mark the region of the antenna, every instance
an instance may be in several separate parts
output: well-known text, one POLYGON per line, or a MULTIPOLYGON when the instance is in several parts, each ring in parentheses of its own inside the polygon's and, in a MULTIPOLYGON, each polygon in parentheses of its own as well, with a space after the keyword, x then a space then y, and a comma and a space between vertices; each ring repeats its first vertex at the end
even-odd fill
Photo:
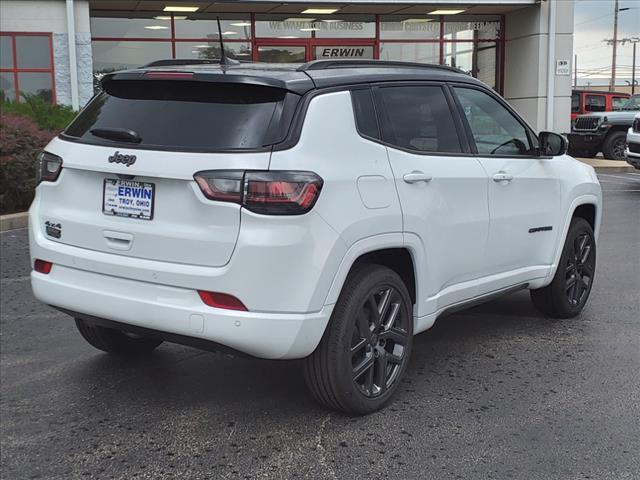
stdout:
POLYGON ((221 27, 220 20, 219 16, 216 17, 217 21, 218 31, 220 47, 221 52, 220 55, 220 64, 223 68, 227 66, 227 61, 225 52, 223 39, 221 27))

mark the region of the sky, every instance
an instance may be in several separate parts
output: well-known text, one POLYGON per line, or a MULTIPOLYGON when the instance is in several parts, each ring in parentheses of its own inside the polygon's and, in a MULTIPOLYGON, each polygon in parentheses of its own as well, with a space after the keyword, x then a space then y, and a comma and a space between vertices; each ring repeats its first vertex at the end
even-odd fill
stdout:
MULTIPOLYGON (((614 8, 615 0, 575 0, 574 17, 574 52, 577 56, 578 76, 581 84, 592 79, 593 84, 602 84, 602 79, 609 79, 611 74, 612 48, 602 40, 613 38, 614 8)), ((619 9, 629 8, 629 10, 620 11, 618 15, 618 39, 629 37, 640 37, 640 0, 619 0, 619 9)), ((623 84, 625 79, 631 80, 632 52, 632 45, 628 43, 624 45, 618 44, 616 67, 616 84, 623 84)), ((640 64, 640 42, 637 46, 636 64, 640 64)), ((640 65, 636 65, 636 79, 640 78, 640 65)))

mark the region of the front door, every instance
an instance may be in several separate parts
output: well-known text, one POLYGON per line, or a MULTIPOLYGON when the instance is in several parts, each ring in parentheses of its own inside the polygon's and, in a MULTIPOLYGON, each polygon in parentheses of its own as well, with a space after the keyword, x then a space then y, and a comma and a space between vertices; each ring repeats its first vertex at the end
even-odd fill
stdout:
POLYGON ((431 314, 452 304, 474 297, 476 293, 476 279, 483 275, 484 255, 489 226, 486 173, 476 158, 464 154, 459 134, 452 113, 453 107, 447 100, 442 86, 435 84, 416 85, 380 86, 374 89, 377 105, 381 113, 383 141, 388 145, 387 149, 403 211, 403 230, 409 244, 419 244, 424 263, 416 266, 419 271, 418 298, 425 299, 417 308, 417 316, 431 314))
POLYGON ((531 136, 521 121, 493 96, 480 89, 459 86, 452 88, 459 101, 480 161, 488 177, 490 227, 486 254, 487 272, 495 278, 485 287, 492 289, 504 287, 545 275, 548 267, 552 263, 555 243, 561 224, 561 184, 553 164, 553 158, 547 159, 535 156, 531 136))

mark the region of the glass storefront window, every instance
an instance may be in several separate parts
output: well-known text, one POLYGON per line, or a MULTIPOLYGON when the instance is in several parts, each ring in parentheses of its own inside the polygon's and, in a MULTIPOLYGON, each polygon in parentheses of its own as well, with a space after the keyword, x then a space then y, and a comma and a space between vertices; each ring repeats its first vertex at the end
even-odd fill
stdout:
POLYGON ((457 68, 467 73, 472 74, 473 62, 474 44, 471 42, 457 42, 455 43, 444 43, 444 64, 457 68))
MULTIPOLYGON (((176 42, 176 58, 220 59, 220 47, 217 40, 214 42, 176 42)), ((226 56, 233 59, 251 61, 251 44, 247 42, 228 42, 224 44, 226 56)))
POLYGON ((500 23, 499 19, 482 19, 464 18, 464 21, 459 21, 460 19, 456 17, 456 21, 445 21, 444 26, 444 40, 473 40, 475 31, 478 39, 495 39, 499 37, 500 33, 500 23))
POLYGON ((16 101, 16 93, 14 79, 14 72, 0 72, 0 100, 5 101, 16 101))
MULTIPOLYGON (((218 28, 215 16, 209 18, 201 16, 195 17, 190 16, 186 18, 176 18, 175 23, 175 30, 176 38, 188 38, 192 39, 201 38, 218 38, 218 28)), ((251 25, 250 16, 231 19, 229 18, 220 19, 221 27, 224 39, 251 39, 251 25)))
POLYGON ((435 39, 439 39, 440 35, 440 23, 438 17, 432 17, 416 15, 408 15, 404 16, 382 16, 380 24, 380 39, 419 39, 424 40, 435 39))
POLYGON ((8 36, 0 36, 0 68, 7 69, 12 69, 14 61, 13 54, 12 37, 8 36))
POLYGON ((16 36, 16 64, 17 68, 38 68, 47 69, 51 68, 51 60, 50 39, 46 36, 16 36))
POLYGON ((50 33, 24 33, 0 32, 0 98, 4 101, 25 101, 25 96, 34 95, 52 103, 55 99, 54 76, 53 66, 51 61, 52 51, 52 38, 50 33))
POLYGON ((289 15, 268 16, 264 15, 256 18, 256 37, 279 38, 369 38, 375 38, 375 20, 373 16, 330 16, 322 15, 320 19, 310 15, 303 16, 289 15))
POLYGON ((258 49, 258 62, 277 63, 305 63, 305 46, 260 46, 258 49))
POLYGON ((51 102, 53 101, 53 92, 51 74, 49 73, 35 72, 18 72, 18 82, 21 94, 20 101, 24 101, 23 95, 34 95, 46 101, 51 102))
POLYGON ((440 48, 439 43, 418 43, 380 42, 380 60, 386 60, 403 61, 434 64, 439 64, 440 48))
POLYGON ((170 16, 157 16, 161 18, 150 17, 146 18, 95 17, 91 17, 91 32, 93 37, 124 38, 171 38, 171 23, 170 16))
POLYGON ((444 64, 455 67, 477 78, 493 88, 496 89, 497 48, 497 42, 455 42, 455 43, 444 43, 444 64))
POLYGON ((93 57, 93 68, 94 74, 102 74, 124 69, 138 67, 156 60, 167 59, 172 57, 171 43, 154 41, 150 42, 138 41, 92 41, 93 57))

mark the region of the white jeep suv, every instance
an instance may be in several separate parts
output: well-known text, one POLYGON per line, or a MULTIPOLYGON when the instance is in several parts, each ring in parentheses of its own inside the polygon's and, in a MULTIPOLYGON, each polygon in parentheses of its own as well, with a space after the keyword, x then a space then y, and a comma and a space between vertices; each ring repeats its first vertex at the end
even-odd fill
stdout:
POLYGON ((409 362, 413 335, 427 330, 441 314, 520 289, 530 289, 533 302, 545 315, 573 317, 583 309, 593 284, 601 209, 601 190, 593 169, 566 155, 566 139, 551 132, 536 134, 500 96, 476 79, 448 67, 373 61, 319 61, 301 65, 180 65, 143 68, 105 75, 101 91, 41 155, 40 181, 30 213, 31 282, 36 298, 73 316, 81 335, 96 348, 116 354, 147 354, 165 340, 207 349, 226 349, 266 359, 304 359, 306 380, 316 399, 332 408, 360 415, 381 408, 395 393, 409 362))

